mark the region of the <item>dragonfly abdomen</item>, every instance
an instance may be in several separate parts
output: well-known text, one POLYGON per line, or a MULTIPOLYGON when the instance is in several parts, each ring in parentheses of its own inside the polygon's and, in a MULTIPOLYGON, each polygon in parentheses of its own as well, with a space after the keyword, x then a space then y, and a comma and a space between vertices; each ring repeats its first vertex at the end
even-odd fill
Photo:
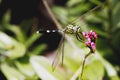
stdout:
POLYGON ((54 33, 63 32, 61 30, 38 30, 37 33, 54 33))

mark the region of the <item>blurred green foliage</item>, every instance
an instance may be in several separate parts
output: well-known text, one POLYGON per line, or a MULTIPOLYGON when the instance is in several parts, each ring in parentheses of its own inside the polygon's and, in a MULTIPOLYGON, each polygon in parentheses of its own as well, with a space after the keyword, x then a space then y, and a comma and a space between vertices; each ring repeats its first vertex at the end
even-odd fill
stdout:
MULTIPOLYGON (((38 78, 42 79, 43 80, 77 80, 77 77, 81 74, 77 74, 77 72, 81 67, 82 60, 84 55, 89 52, 89 50, 85 48, 85 46, 76 40, 76 38, 70 35, 69 35, 72 39, 76 47, 70 45, 70 43, 66 41, 65 44, 65 50, 64 65, 62 68, 61 66, 57 67, 55 71, 53 73, 52 71, 51 64, 49 60, 45 57, 39 54, 46 48, 45 44, 41 45, 40 43, 31 50, 28 49, 32 46, 33 46, 34 42, 39 38, 40 38, 42 34, 40 34, 32 33, 29 37, 27 33, 32 20, 25 21, 19 25, 14 25, 9 23, 11 17, 10 13, 11 13, 9 9, 4 15, 2 20, 0 23, 0 70, 5 76, 8 80, 38 80, 38 78), (5 32, 6 30, 11 32, 15 35, 11 36, 5 32), (23 30, 23 28, 25 25, 27 28, 23 30)), ((53 11, 56 17, 65 28, 67 26, 66 25, 71 23, 71 21, 75 20, 74 24, 80 25, 83 31, 92 30, 96 31, 99 36, 97 43, 97 50, 95 54, 89 57, 89 58, 86 63, 85 70, 83 74, 84 80, 119 80, 118 72, 120 75, 120 70, 119 61, 120 51, 119 47, 120 43, 120 12, 120 4, 119 0, 106 0, 106 4, 101 1, 97 0, 91 0, 87 1, 83 0, 68 0, 66 6, 61 6, 53 5, 52 11, 53 11), (90 10, 92 8, 99 5, 101 5, 98 9, 92 12, 87 14, 81 19, 74 19, 76 18, 90 10)))

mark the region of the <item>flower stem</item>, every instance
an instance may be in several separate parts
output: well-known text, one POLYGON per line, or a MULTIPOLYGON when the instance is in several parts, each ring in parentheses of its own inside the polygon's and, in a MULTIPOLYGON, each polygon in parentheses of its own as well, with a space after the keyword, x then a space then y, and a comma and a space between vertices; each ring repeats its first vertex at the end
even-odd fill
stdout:
POLYGON ((90 54, 92 54, 91 50, 89 53, 85 55, 82 65, 82 66, 79 67, 79 68, 74 74, 70 80, 75 80, 79 77, 79 80, 83 80, 82 77, 84 70, 84 68, 86 60, 90 54), (80 75, 81 76, 79 76, 79 75, 80 75))
POLYGON ((81 80, 82 80, 82 77, 84 70, 85 63, 87 58, 91 53, 91 50, 89 53, 85 55, 82 65, 82 70, 80 76, 81 80))

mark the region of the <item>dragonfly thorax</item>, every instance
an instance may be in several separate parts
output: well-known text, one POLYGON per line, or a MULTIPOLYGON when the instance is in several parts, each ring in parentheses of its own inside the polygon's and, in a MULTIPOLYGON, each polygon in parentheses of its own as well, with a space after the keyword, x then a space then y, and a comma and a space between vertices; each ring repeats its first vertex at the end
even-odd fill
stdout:
POLYGON ((74 34, 80 31, 80 27, 77 25, 71 25, 71 24, 67 26, 65 30, 65 33, 70 34, 74 34))

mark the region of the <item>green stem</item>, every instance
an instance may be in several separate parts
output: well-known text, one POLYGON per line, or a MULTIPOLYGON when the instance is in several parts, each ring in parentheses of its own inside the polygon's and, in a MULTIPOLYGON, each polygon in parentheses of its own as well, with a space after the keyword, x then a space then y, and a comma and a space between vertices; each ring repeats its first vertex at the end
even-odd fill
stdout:
POLYGON ((85 63, 87 58, 91 53, 91 50, 89 53, 85 55, 82 65, 82 66, 79 67, 79 68, 74 74, 70 80, 76 80, 78 78, 79 74, 80 76, 79 80, 83 80, 82 77, 84 70, 85 63))
POLYGON ((91 50, 89 53, 85 55, 82 65, 82 69, 80 77, 81 77, 82 80, 82 77, 84 70, 85 63, 87 58, 91 53, 91 50))

